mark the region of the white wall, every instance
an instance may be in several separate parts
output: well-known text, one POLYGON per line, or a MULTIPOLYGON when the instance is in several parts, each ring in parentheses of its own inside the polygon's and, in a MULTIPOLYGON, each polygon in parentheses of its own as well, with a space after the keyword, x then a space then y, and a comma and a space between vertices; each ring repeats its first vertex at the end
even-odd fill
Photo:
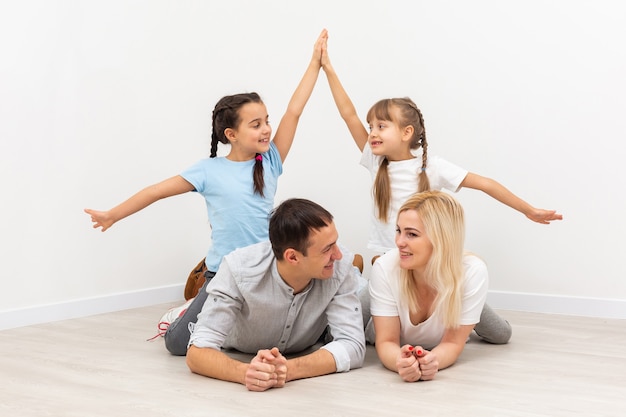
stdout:
MULTIPOLYGON (((491 269, 490 302, 494 307, 626 318, 626 268, 623 263, 626 202, 622 188, 626 98, 625 6, 619 1, 376 1, 345 2, 243 1, 28 1, 0 3, 0 186, 4 197, 1 206, 0 329, 181 299, 186 274, 203 256, 209 243, 209 227, 202 198, 191 194, 164 200, 102 232, 94 231, 83 208, 108 209, 145 186, 176 174, 209 153, 210 111, 221 96, 246 91, 260 92, 276 125, 309 59, 314 41, 323 26, 330 30, 329 48, 332 61, 362 116, 378 98, 410 95, 425 114, 430 151, 481 175, 493 177, 535 206, 558 209, 566 219, 548 226, 539 225, 477 191, 463 190, 456 195, 465 205, 468 221, 468 248, 484 257, 491 269)), ((359 154, 335 108, 323 72, 302 120, 280 184, 276 202, 295 195, 316 200, 334 213, 343 242, 369 259, 372 255, 365 249, 369 203, 368 173, 358 165, 359 154)))

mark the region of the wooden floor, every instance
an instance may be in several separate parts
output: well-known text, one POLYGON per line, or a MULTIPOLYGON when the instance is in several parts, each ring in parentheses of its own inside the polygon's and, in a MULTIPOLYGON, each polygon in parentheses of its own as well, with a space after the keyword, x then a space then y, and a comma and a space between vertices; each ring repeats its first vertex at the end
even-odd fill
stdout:
POLYGON ((145 341, 155 334, 156 322, 170 305, 162 305, 9 330, 0 331, 0 416, 109 416, 114 417, 137 416, 262 416, 266 417, 295 416, 550 416, 626 416, 626 321, 503 311, 499 312, 512 323, 514 331, 512 343, 496 347, 471 338, 457 364, 440 372, 434 381, 404 384, 396 374, 386 370, 379 363, 373 347, 369 345, 365 366, 358 370, 288 383, 286 387, 261 393, 250 393, 241 385, 214 380, 189 373, 182 357, 171 356, 165 350, 162 339, 145 341))

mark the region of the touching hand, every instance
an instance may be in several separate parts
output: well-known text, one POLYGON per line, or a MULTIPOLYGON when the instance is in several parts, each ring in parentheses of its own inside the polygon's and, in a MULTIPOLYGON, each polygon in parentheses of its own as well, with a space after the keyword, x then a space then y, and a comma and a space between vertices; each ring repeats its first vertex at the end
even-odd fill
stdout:
POLYGON ((115 222, 111 215, 110 215, 108 211, 98 211, 90 209, 84 209, 85 212, 91 216, 91 220, 94 224, 93 223, 93 228, 97 228, 101 227, 103 232, 112 226, 115 222))
POLYGON ((279 388, 284 386, 286 382, 287 378, 287 359, 282 355, 277 347, 273 347, 270 351, 275 359, 269 363, 275 366, 275 370, 277 383, 276 383, 275 387, 279 388))
POLYGON ((433 380, 439 368, 439 364, 438 359, 436 354, 430 351, 425 350, 418 346, 415 348, 416 356, 419 366, 421 373, 421 380, 433 380))
POLYGON ((246 372, 245 379, 245 385, 248 390, 262 392, 274 387, 280 387, 284 386, 286 378, 286 359, 280 353, 276 347, 270 350, 267 349, 258 351, 256 356, 252 360, 246 372))
POLYGON ((409 345, 405 345, 400 348, 400 353, 396 361, 396 365, 398 373, 403 380, 407 382, 414 382, 419 380, 422 376, 419 363, 415 355, 413 346, 409 345))
POLYGON ((323 52, 326 48, 328 36, 328 31, 325 29, 323 29, 314 45, 314 49, 312 58, 311 62, 317 64, 318 68, 322 66, 322 56, 323 52))
POLYGON ((529 213, 525 215, 531 220, 541 224, 550 224, 550 221, 558 220, 562 220, 563 216, 560 214, 556 213, 556 210, 534 209, 529 213))
POLYGON ((327 35, 323 42, 321 45, 321 60, 320 64, 325 71, 331 64, 330 63, 330 59, 328 53, 328 37, 327 35))

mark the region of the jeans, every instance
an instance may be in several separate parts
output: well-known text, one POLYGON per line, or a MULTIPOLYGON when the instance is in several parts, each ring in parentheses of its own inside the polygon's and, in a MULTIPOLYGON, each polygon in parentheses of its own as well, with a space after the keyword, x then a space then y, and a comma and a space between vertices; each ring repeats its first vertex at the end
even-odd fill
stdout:
POLYGON ((183 315, 179 317, 170 324, 164 336, 165 344, 166 348, 171 354, 179 356, 185 356, 186 354, 193 326, 196 323, 198 314, 200 313, 208 295, 206 288, 211 279, 217 274, 211 271, 205 271, 205 277, 206 281, 183 315))

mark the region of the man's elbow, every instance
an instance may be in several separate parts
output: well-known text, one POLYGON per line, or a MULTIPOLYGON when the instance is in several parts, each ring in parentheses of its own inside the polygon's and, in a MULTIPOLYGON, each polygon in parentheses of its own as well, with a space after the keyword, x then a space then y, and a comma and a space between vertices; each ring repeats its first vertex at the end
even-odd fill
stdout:
POLYGON ((198 364, 199 362, 198 357, 200 349, 196 347, 192 344, 187 351, 186 359, 186 363, 191 372, 196 373, 198 373, 198 364))
POLYGON ((350 364, 350 370, 355 369, 361 368, 363 365, 365 360, 366 348, 365 343, 357 348, 356 348, 354 357, 351 359, 350 364))
POLYGON ((364 357, 362 358, 357 359, 359 360, 351 361, 350 370, 352 370, 357 369, 362 367, 364 363, 364 357))

